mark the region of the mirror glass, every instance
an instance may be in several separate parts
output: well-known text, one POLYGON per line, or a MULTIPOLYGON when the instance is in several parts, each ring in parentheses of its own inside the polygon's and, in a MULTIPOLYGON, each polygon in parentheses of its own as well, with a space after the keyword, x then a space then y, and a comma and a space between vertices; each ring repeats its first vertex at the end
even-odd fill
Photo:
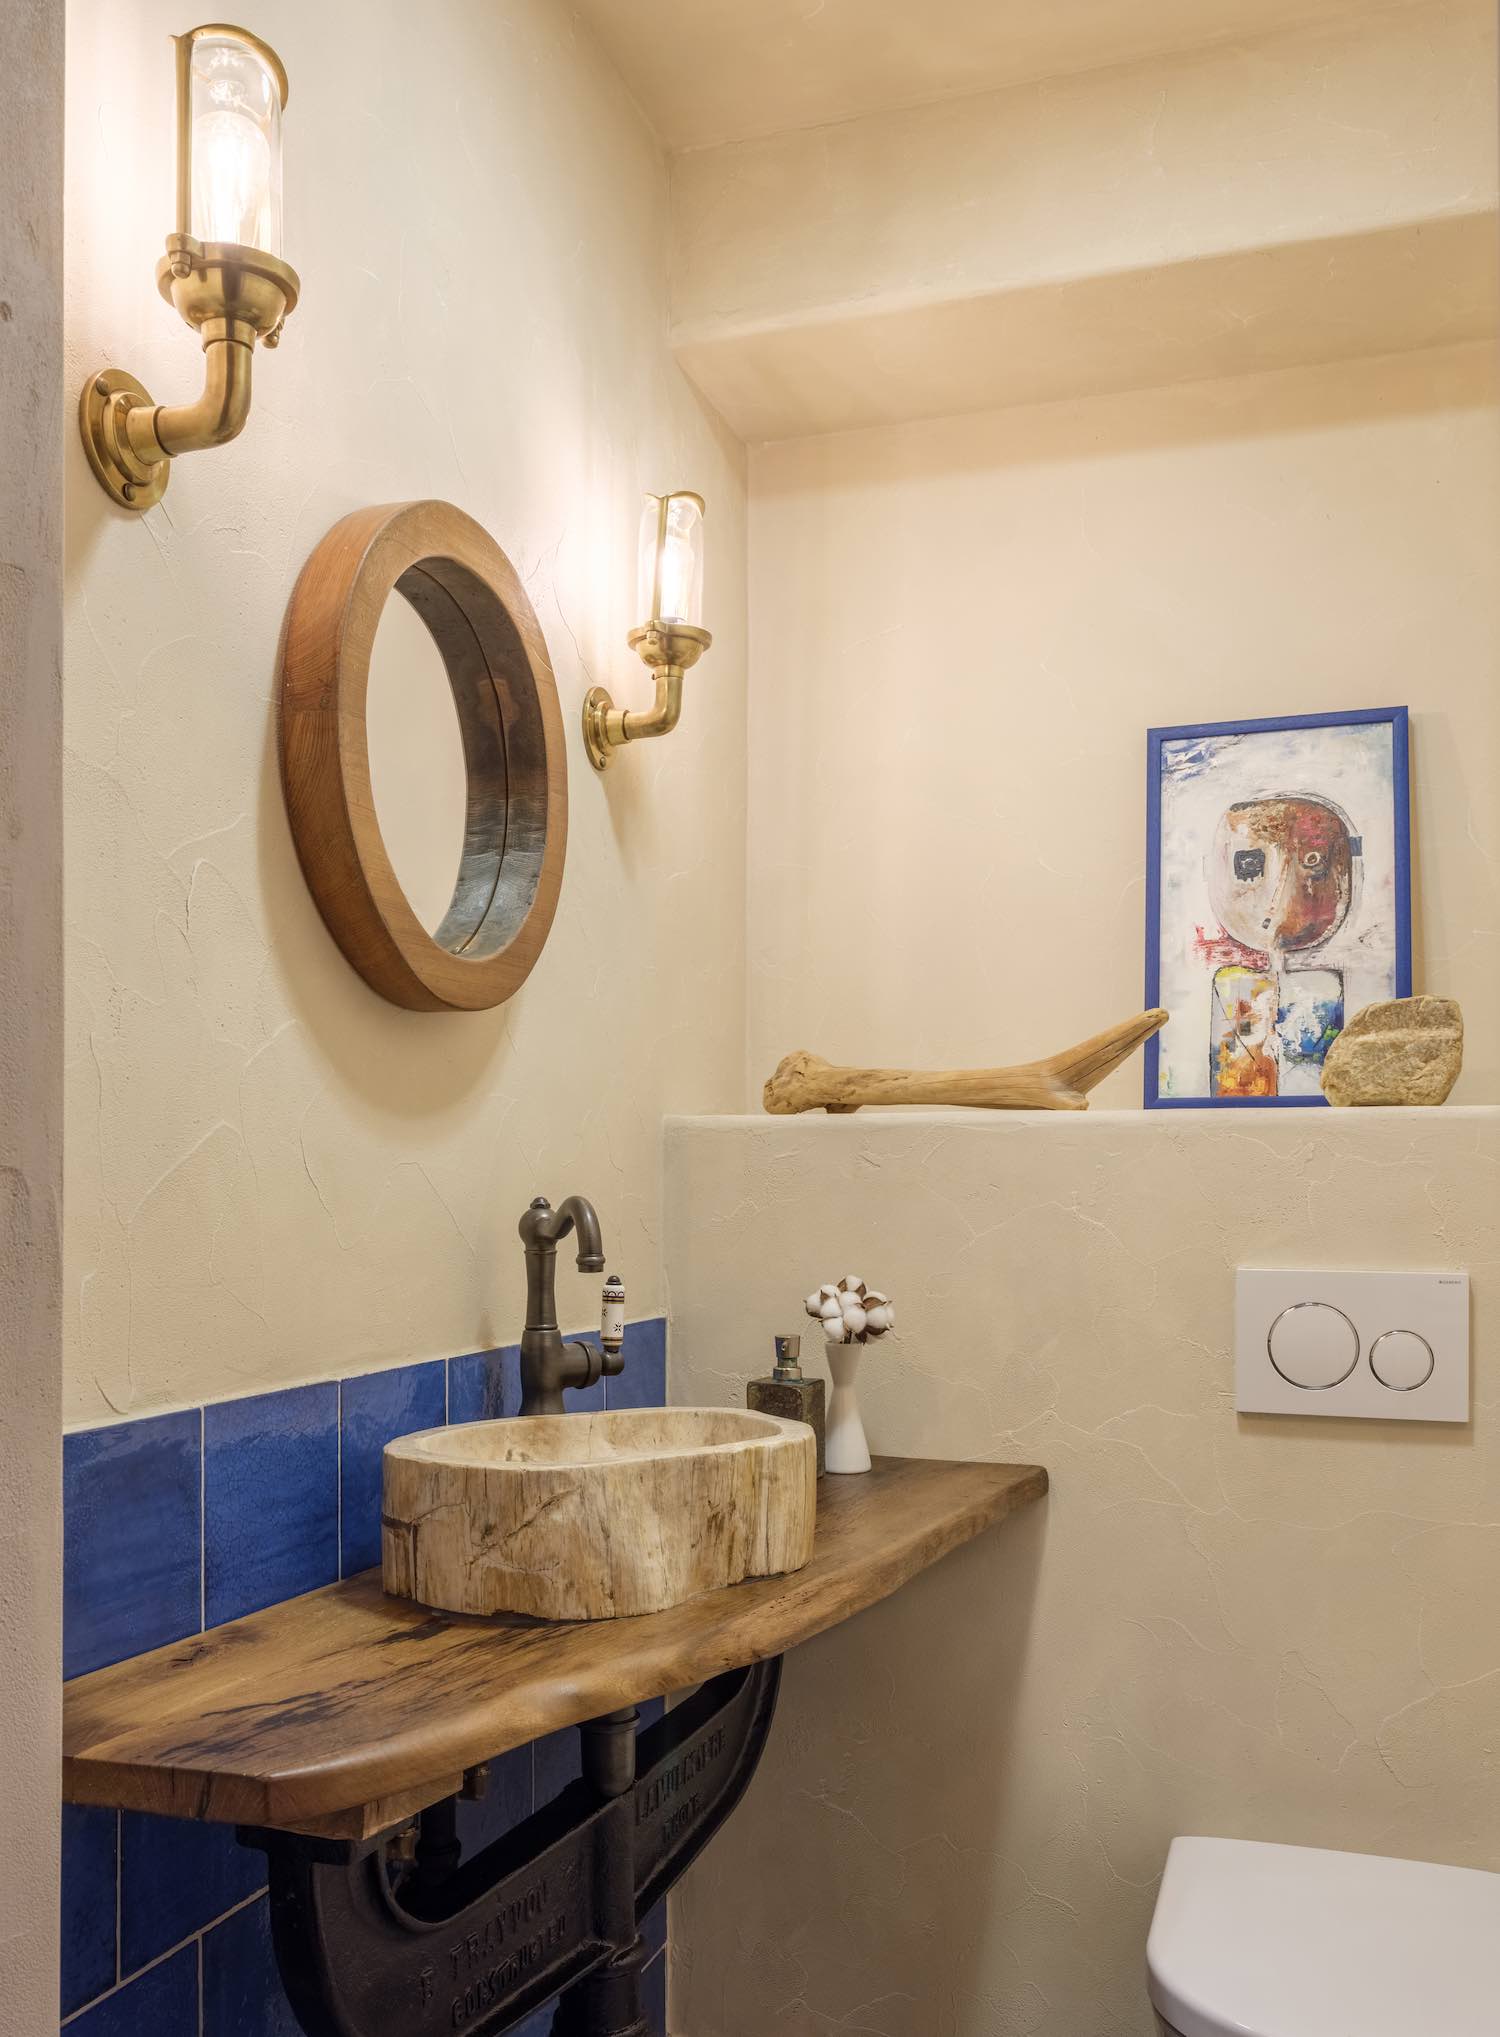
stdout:
POLYGON ((370 776, 379 828, 397 880, 426 932, 436 934, 453 898, 464 847, 467 806, 467 775, 459 718, 444 660, 424 621, 404 597, 394 593, 384 605, 371 653, 366 698, 367 740, 370 776))

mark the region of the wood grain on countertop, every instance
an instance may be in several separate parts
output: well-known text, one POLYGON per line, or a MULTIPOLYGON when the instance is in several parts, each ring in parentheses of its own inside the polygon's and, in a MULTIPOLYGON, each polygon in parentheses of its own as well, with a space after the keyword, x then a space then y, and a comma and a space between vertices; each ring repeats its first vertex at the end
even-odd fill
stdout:
POLYGON ((557 1729, 786 1651, 889 1595, 941 1557, 1047 1492, 1047 1473, 1035 1466, 878 1458, 871 1474, 822 1481, 813 1557, 794 1574, 754 1579, 636 1619, 567 1624, 434 1613, 384 1594, 378 1569, 74 1680, 64 1690, 64 1795, 73 1802, 351 1837, 366 1837, 457 1788, 465 1769, 557 1729))

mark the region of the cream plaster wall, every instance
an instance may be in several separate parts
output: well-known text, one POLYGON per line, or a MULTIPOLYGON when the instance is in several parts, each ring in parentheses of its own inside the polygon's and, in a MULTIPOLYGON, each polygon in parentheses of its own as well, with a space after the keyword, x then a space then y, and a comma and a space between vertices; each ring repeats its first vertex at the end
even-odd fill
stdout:
MULTIPOLYGON (((1493 350, 1474 346, 763 447, 753 456, 749 1075, 757 1088, 785 1052, 806 1046, 834 1060, 941 1068, 1021 1059, 1065 1045, 1140 1007, 1143 968, 1144 732, 1149 725, 1407 702, 1413 711, 1416 984, 1461 999, 1471 1019, 1461 1098, 1500 1099, 1500 1042, 1486 1016, 1500 996, 1500 778, 1500 426, 1493 350)), ((1099 1101, 1129 1105, 1141 1095, 1139 1057, 1098 1091, 1099 1101)))
POLYGON ((0 17, 0 362, 0 463, 7 478, 0 530, 0 994, 0 1461, 0 1739, 5 1749, 4 1845, 0 1847, 0 2022, 8 2037, 46 2037, 57 2028, 61 1548, 61 1208, 63 1159, 61 626, 62 456, 60 433, 63 265, 62 203, 64 19, 62 0, 13 0, 0 17))
MULTIPOLYGON (((657 1226, 662 1112, 741 1107, 743 1066, 745 532, 743 456, 672 364, 665 343, 666 175, 656 142, 587 34, 551 0, 455 0, 434 9, 264 0, 254 23, 288 62, 286 248, 305 289, 279 352, 257 361, 254 413, 241 441, 181 462, 162 507, 139 520, 110 507, 70 431, 68 457, 68 1041, 67 1412, 78 1421, 511 1340, 525 1296, 515 1222, 532 1194, 592 1193, 637 1314, 660 1305, 657 1226), (282 809, 272 737, 278 631, 297 569, 328 526, 353 506, 418 496, 451 498, 490 529, 524 574, 553 654, 568 732, 572 807, 568 870, 552 941, 526 990, 495 1014, 449 1018, 396 1011, 363 987, 328 938, 299 876, 282 809), (646 675, 628 650, 639 491, 665 483, 697 486, 708 499, 708 596, 715 649, 693 679, 681 730, 594 780, 578 741, 578 703, 591 680, 643 703, 646 675)), ((184 22, 167 0, 77 1, 68 100, 68 395, 103 362, 127 365, 163 400, 187 394, 200 372, 192 338, 156 296, 152 271, 171 217, 171 32, 184 22)), ((565 1312, 586 1324, 598 1301, 567 1269, 565 1312)))
POLYGON ((754 441, 1463 341, 1492 333, 1496 322, 1496 15, 1488 0, 1429 0, 1417 7, 1363 10, 1357 19, 1284 32, 681 155, 674 160, 673 340, 679 358, 741 436, 754 441))
POLYGON ((1157 57, 1187 47, 1216 46, 1312 23, 1370 18, 1400 0, 1134 0, 1127 8, 1112 0, 932 0, 920 9, 903 0, 757 0, 752 8, 738 0, 578 0, 669 148, 693 149, 935 101, 952 102, 999 88, 1157 57))
POLYGON ((723 322, 805 317, 830 302, 968 294, 1234 252, 1249 245, 1347 235, 1495 207, 1494 12, 1483 0, 1428 0, 1428 5, 1142 62, 682 155, 672 165, 676 256, 672 284, 674 329, 681 336, 723 322))
POLYGON ((862 1395, 872 1447, 892 1453, 1042 1462, 1054 1481, 1045 1509, 1006 1525, 891 1601, 791 1656, 770 1752, 742 1810, 686 1881, 674 1911, 674 2026, 699 2036, 1149 2037, 1142 1962, 1156 1879, 1172 1834, 1205 1831, 1500 1867, 1500 1630, 1500 1351, 1491 1303, 1500 1268, 1500 1110, 1447 1108, 1442 1112, 1261 1113, 1253 1125, 1204 1113, 697 1120, 669 1124, 666 1232, 674 1400, 734 1404, 813 1284, 852 1267, 894 1294, 900 1335, 865 1358, 862 1395), (1237 1264, 1468 1268, 1473 1276, 1473 1421, 1463 1429, 1237 1416, 1232 1409, 1232 1274, 1237 1264))

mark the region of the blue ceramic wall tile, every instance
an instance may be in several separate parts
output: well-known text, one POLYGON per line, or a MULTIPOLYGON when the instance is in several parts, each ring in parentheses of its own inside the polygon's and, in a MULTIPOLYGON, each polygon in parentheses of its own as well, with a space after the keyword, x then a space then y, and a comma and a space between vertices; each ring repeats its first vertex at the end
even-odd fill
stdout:
POLYGON ((668 1958, 664 1949, 649 1964, 642 1978, 641 1995, 644 2018, 652 2037, 667 2037, 667 2002, 668 1958))
POLYGON ((198 2037, 199 1953, 195 1942, 97 2002, 68 2024, 68 2037, 198 2037))
POLYGON ((331 1383, 291 1389, 208 1406, 204 1412, 204 1524, 205 1624, 211 1627, 334 1581, 338 1575, 338 1386, 331 1383))
POLYGON ((122 1818, 120 1849, 120 1950, 122 1975, 130 1975, 264 1887, 267 1879, 265 1855, 236 1843, 233 1828, 128 1812, 122 1818))
POLYGON ((64 1675, 72 1677, 200 1631, 200 1414, 193 1410, 71 1434, 64 1439, 64 1675))
POLYGON ((116 1943, 115 1939, 118 1815, 112 1811, 64 1804, 62 1812, 61 1855, 61 2015, 69 2015, 114 1985, 116 1974, 116 1943))
POLYGON ((666 1322, 661 1317, 627 1324, 624 1345, 624 1368, 621 1374, 605 1380, 606 1404, 609 1408, 652 1407, 664 1405, 666 1401, 666 1322))
POLYGON ((383 1447, 393 1438, 445 1424, 447 1364, 439 1360, 346 1379, 341 1384, 341 1515, 342 1575, 349 1576, 381 1562, 380 1520, 383 1447))
POLYGON ((203 1996, 202 2037, 305 2037, 282 1988, 273 1951, 268 1897, 261 1897, 206 1933, 203 1939, 203 1996))
POLYGON ((458 1835, 465 1861, 515 1828, 533 1809, 533 1751, 528 1743, 489 1762, 490 1775, 488 1793, 478 1801, 459 1800, 457 1815, 458 1835))
POLYGON ((664 1897, 640 1924, 640 1934, 648 1952, 648 1957, 653 1958, 665 1950, 667 1939, 667 1903, 664 1897))
POLYGON ((520 1412, 519 1346, 509 1346, 500 1349, 466 1355, 448 1360, 448 1423, 453 1424, 503 1418, 520 1412))
POLYGON ((535 1804, 539 1809, 551 1802, 565 1786, 581 1774, 580 1738, 577 1727, 569 1726, 549 1734, 533 1743, 535 1804))

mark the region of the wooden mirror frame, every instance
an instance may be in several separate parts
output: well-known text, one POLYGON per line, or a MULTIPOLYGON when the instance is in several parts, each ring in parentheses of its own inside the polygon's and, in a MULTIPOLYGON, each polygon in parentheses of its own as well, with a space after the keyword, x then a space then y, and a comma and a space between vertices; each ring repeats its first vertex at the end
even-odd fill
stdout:
POLYGON ((301 866, 323 919, 350 963, 381 996, 412 1010, 482 1010, 509 999, 530 974, 550 931, 560 890, 567 836, 566 756, 555 682, 539 624, 515 569, 485 530, 451 503, 420 501, 357 510, 334 525, 308 558, 292 595, 284 636, 280 684, 279 744, 285 800, 301 866), (446 666, 461 731, 468 789, 464 846, 452 902, 435 936, 421 924, 396 877, 379 825, 371 785, 366 716, 370 658, 381 616, 393 591, 406 597, 428 627, 446 666))

